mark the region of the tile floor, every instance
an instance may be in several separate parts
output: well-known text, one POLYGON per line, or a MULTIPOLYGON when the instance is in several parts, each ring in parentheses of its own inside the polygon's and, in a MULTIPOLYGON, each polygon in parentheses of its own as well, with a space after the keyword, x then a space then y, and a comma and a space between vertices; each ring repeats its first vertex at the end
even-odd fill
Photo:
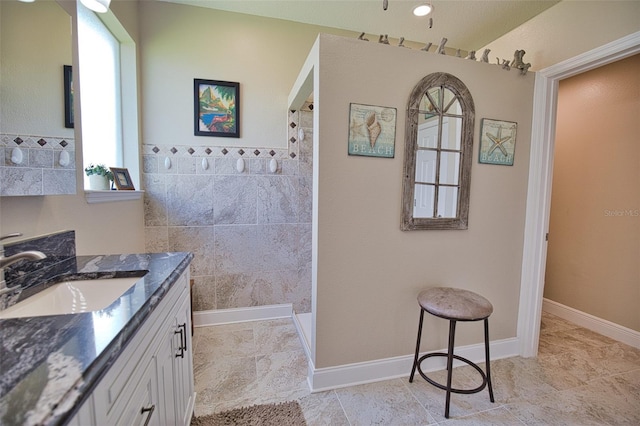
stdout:
MULTIPOLYGON (((536 359, 516 357, 492 361, 491 365, 495 404, 490 403, 487 390, 471 395, 452 394, 450 419, 444 419, 444 392, 430 385, 419 376, 410 384, 407 377, 313 394, 309 392, 306 381, 306 358, 291 318, 196 328, 194 338, 194 371, 197 396, 195 414, 200 415, 256 404, 299 400, 309 426, 324 425, 338 426, 375 425, 531 425, 640 425, 640 351, 543 312, 539 355, 536 359)), ((455 368, 453 384, 459 387, 472 387, 478 380, 470 366, 455 368)), ((434 379, 445 382, 446 372, 429 374, 434 379)))

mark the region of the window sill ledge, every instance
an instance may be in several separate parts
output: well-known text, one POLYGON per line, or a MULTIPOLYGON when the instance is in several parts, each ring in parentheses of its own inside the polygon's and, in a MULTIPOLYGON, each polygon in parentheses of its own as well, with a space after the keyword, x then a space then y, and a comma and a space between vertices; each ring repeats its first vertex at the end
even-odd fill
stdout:
POLYGON ((145 191, 139 190, 84 190, 86 202, 90 204, 99 203, 123 201, 136 200, 141 198, 145 191))

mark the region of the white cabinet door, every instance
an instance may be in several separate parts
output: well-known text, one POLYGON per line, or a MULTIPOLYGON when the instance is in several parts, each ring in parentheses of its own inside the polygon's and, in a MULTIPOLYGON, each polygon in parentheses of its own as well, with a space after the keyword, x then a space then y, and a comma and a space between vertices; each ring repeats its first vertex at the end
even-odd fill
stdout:
POLYGON ((177 420, 179 425, 189 425, 193 411, 194 405, 194 395, 192 345, 190 319, 190 298, 187 291, 187 297, 184 298, 177 311, 176 316, 176 329, 177 333, 174 342, 177 346, 176 355, 174 359, 174 376, 176 384, 175 400, 176 402, 176 413, 179 417, 177 420))
POLYGON ((176 424, 175 398, 176 390, 173 370, 174 370, 173 361, 175 357, 173 339, 174 341, 174 324, 175 320, 172 319, 164 331, 161 343, 157 354, 158 364, 157 377, 158 381, 159 397, 161 404, 162 417, 165 419, 165 424, 176 424))
POLYGON ((163 340, 157 352, 158 364, 158 386, 163 415, 168 425, 176 425, 189 426, 191 419, 194 405, 193 384, 193 374, 189 292, 185 284, 184 291, 166 324, 163 340))

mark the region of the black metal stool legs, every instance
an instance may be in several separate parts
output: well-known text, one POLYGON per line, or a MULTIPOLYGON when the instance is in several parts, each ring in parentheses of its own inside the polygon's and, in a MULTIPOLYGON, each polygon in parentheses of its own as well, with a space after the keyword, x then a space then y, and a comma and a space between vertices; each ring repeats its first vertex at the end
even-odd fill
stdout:
POLYGON ((414 375, 417 367, 418 367, 418 362, 421 338, 423 321, 424 317, 424 311, 425 310, 421 309, 420 314, 419 326, 418 331, 416 348, 415 353, 414 361, 409 381, 410 383, 413 382, 414 375))
POLYGON ((448 349, 447 362, 447 378, 446 395, 445 414, 445 418, 449 418, 450 396, 451 398, 453 361, 454 355, 453 353, 454 351, 455 333, 456 321, 454 320, 450 320, 449 335, 448 349))
POLYGON ((493 392, 491 379, 490 368, 489 340, 488 318, 485 318, 484 321, 485 346, 485 354, 486 362, 485 366, 486 374, 486 379, 489 392, 490 396, 490 400, 492 403, 495 402, 493 392))
POLYGON ((418 331, 415 355, 412 370, 410 375, 409 382, 413 382, 416 371, 429 383, 441 389, 446 391, 445 414, 445 418, 449 418, 451 393, 470 394, 479 392, 487 386, 491 402, 495 402, 492 388, 490 368, 489 335, 488 326, 488 318, 484 318, 485 355, 486 365, 485 372, 476 364, 461 356, 454 354, 455 342, 455 333, 457 320, 449 319, 449 335, 447 352, 436 352, 427 354, 420 357, 419 355, 424 315, 425 310, 421 309, 418 331), (482 383, 474 389, 460 389, 452 387, 453 363, 454 359, 463 362, 472 367, 481 375, 482 383), (447 381, 446 386, 436 382, 427 376, 422 370, 420 364, 429 357, 446 357, 447 381))

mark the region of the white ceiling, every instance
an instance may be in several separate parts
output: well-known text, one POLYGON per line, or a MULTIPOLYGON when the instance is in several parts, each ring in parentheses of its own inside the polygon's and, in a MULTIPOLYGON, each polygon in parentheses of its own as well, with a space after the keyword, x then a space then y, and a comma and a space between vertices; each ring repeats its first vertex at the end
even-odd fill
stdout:
MULTIPOLYGON (((410 0, 388 0, 388 9, 383 11, 383 0, 159 0, 165 1, 299 22, 360 32, 365 32, 370 40, 377 40, 380 34, 388 34, 390 38, 396 39, 403 38, 421 43, 432 42, 437 45, 444 36, 448 39, 447 47, 458 48, 465 51, 477 50, 557 3, 557 0, 410 0), (434 10, 430 16, 420 18, 413 16, 412 9, 416 5, 427 1, 433 4, 434 10), (433 26, 429 29, 429 17, 433 17, 433 26)), ((514 50, 522 47, 514 46, 514 50)))

